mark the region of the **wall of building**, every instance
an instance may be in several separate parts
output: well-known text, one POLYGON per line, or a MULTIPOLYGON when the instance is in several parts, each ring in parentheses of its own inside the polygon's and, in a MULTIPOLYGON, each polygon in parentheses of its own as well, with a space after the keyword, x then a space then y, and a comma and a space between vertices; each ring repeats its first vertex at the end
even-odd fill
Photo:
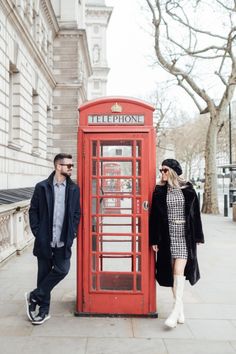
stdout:
POLYGON ((48 122, 52 108, 52 95, 56 83, 52 73, 52 47, 53 39, 58 28, 50 2, 46 1, 35 2, 6 0, 0 3, 0 86, 0 181, 0 189, 29 186, 40 178, 45 176, 51 168, 51 164, 48 158, 51 153, 51 128, 48 122))
POLYGON ((106 33, 112 11, 112 7, 106 7, 104 0, 88 0, 86 4, 86 27, 88 39, 89 48, 91 59, 91 63, 93 71, 93 75, 89 78, 88 83, 88 98, 92 99, 106 96, 107 77, 109 72, 106 49, 107 46, 106 41, 106 33))
MULTIPOLYGON (((92 68, 85 17, 86 2, 74 0, 6 0, 0 2, 0 189, 6 189, 31 186, 48 175, 53 168, 52 161, 55 154, 63 151, 72 153, 76 162, 77 138, 77 128, 78 124, 77 109, 79 105, 88 99, 88 82, 93 72, 92 68)), ((105 11, 104 17, 108 18, 104 2, 103 4, 105 11)), ((73 177, 76 178, 76 168, 73 177)), ((102 35, 106 36, 104 29, 102 35)), ((100 76, 104 78, 103 71, 100 76)))

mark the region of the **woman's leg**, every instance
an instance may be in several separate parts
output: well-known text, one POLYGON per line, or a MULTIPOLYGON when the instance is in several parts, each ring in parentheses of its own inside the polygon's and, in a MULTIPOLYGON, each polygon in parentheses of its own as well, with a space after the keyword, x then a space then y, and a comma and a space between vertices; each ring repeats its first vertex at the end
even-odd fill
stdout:
POLYGON ((183 277, 185 268, 187 261, 187 259, 180 258, 176 258, 175 260, 174 258, 173 265, 173 275, 182 275, 183 277))
POLYGON ((174 280, 173 285, 173 293, 175 301, 173 310, 172 311, 170 315, 167 319, 165 323, 167 326, 172 328, 176 326, 177 322, 182 323, 184 323, 183 303, 182 301, 184 286, 185 282, 184 271, 187 261, 188 260, 184 259, 178 258, 179 259, 174 259, 173 264, 173 276, 174 280))
MULTIPOLYGON (((177 260, 176 258, 173 267, 173 273, 174 277, 177 276, 184 276, 184 272, 187 261, 187 259, 183 259, 179 258, 177 260)), ((184 311, 183 306, 183 302, 182 300, 180 312, 177 322, 181 324, 183 324, 185 321, 184 311)), ((176 287, 176 282, 174 283, 175 287, 173 287, 173 291, 174 297, 175 299, 176 287)), ((185 278, 184 279, 185 281, 185 278)))

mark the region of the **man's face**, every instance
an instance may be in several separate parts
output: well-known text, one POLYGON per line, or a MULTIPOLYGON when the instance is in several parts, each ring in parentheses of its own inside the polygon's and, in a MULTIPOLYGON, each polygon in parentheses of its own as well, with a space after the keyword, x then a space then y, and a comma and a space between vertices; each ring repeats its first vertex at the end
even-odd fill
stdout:
POLYGON ((56 171, 58 171, 61 175, 65 177, 70 176, 71 176, 72 172, 73 165, 72 160, 72 159, 65 158, 65 159, 59 161, 56 166, 56 171))

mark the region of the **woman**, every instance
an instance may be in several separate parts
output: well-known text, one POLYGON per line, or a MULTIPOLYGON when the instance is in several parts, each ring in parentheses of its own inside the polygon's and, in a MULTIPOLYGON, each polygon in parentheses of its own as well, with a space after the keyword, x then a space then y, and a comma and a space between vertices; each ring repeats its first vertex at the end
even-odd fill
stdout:
POLYGON ((166 326, 173 328, 179 323, 184 323, 184 319, 183 304, 182 300, 184 288, 185 278, 193 285, 199 280, 200 276, 197 258, 196 244, 204 243, 204 237, 203 233, 198 199, 195 191, 191 183, 187 182, 181 177, 182 173, 182 169, 178 161, 174 159, 167 159, 162 162, 162 168, 160 169, 161 179, 157 185, 153 193, 152 204, 150 216, 150 242, 154 251, 157 253, 156 270, 156 278, 160 286, 173 287, 174 305, 173 310, 165 322, 166 326))

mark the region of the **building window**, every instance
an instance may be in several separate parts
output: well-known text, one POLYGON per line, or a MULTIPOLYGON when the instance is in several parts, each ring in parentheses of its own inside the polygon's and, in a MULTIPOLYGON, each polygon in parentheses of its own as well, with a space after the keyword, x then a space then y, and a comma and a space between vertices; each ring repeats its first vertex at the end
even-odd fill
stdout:
POLYGON ((15 65, 11 63, 10 62, 9 73, 9 125, 8 146, 14 149, 19 150, 23 147, 20 143, 20 75, 19 71, 15 65))
POLYGON ((39 108, 40 110, 39 103, 39 96, 36 90, 33 89, 32 92, 32 154, 36 156, 39 156, 40 154, 39 148, 40 144, 40 140, 39 121, 39 108))
POLYGON ((47 105, 47 158, 50 160, 54 159, 53 158, 53 124, 52 126, 53 114, 52 110, 49 105, 48 107, 47 105))

